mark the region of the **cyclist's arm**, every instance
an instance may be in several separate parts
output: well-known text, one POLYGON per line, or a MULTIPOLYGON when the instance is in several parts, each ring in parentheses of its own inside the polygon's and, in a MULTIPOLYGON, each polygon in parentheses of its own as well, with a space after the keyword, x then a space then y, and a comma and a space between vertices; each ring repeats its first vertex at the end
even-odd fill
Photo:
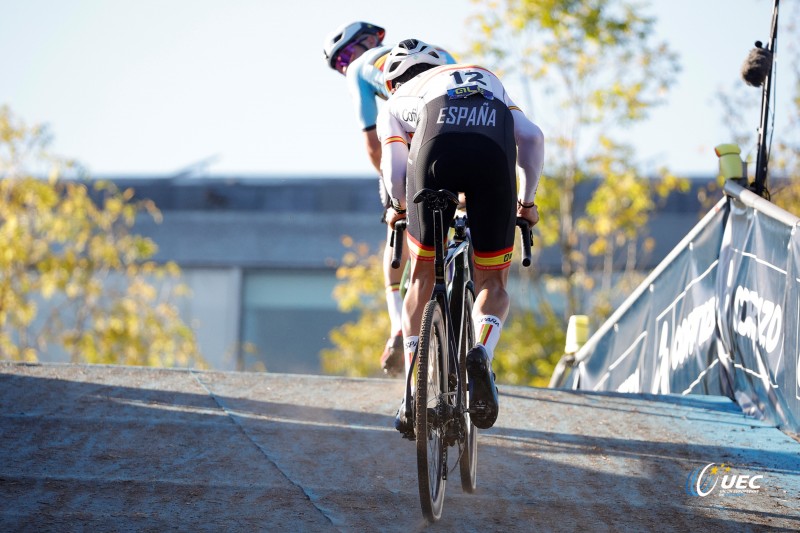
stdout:
POLYGON ((375 132, 378 107, 374 89, 364 77, 361 72, 361 65, 348 72, 347 79, 348 88, 355 108, 356 118, 364 133, 365 145, 369 159, 376 170, 380 171, 381 145, 375 132))
POLYGON ((514 131, 517 148, 517 160, 519 175, 519 189, 518 196, 519 200, 526 204, 534 201, 543 167, 544 155, 544 137, 541 129, 527 118, 521 110, 512 104, 510 108, 514 119, 514 131))
POLYGON ((400 122, 392 115, 388 109, 384 109, 378 116, 377 135, 382 145, 381 173, 387 190, 392 198, 398 200, 402 209, 406 209, 405 184, 406 167, 409 151, 408 145, 410 138, 400 122))
POLYGON ((364 130, 365 139, 367 152, 371 162, 377 171, 380 172, 381 158, 382 151, 381 150, 381 144, 374 126, 364 130))

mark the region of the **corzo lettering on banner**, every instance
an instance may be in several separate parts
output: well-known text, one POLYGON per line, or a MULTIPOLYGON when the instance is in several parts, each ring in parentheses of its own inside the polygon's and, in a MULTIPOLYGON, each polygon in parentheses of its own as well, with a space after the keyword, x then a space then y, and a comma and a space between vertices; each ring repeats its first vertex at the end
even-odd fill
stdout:
POLYGON ((760 296, 757 292, 738 285, 734 294, 733 312, 734 319, 733 328, 736 333, 757 343, 769 353, 775 350, 780 343, 783 334, 782 327, 782 309, 780 305, 760 296))

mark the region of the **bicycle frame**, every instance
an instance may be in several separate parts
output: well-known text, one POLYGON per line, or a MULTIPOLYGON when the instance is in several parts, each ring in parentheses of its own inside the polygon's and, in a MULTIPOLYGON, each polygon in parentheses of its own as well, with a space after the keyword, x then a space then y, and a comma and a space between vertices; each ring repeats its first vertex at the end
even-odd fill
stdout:
MULTIPOLYGON (((435 209, 433 213, 433 234, 443 238, 435 241, 434 268, 435 280, 430 300, 437 300, 442 307, 448 342, 448 368, 454 369, 456 377, 461 375, 460 363, 458 359, 458 343, 462 343, 460 328, 458 341, 453 326, 454 319, 450 307, 450 302, 458 302, 472 280, 467 279, 469 271, 467 263, 469 259, 469 240, 466 233, 466 217, 460 216, 453 220, 456 231, 452 240, 447 243, 447 257, 444 256, 444 238, 446 233, 441 210, 435 209), (452 274, 448 276, 451 266, 453 270, 452 274)), ((456 405, 458 410, 466 408, 465 395, 461 379, 457 379, 457 400, 456 405)), ((459 308, 459 320, 461 311, 459 308)))
MULTIPOLYGON (((453 237, 446 242, 447 230, 443 218, 449 204, 457 203, 456 195, 446 190, 437 191, 422 189, 414 197, 415 204, 422 202, 432 215, 434 242, 434 282, 430 297, 424 307, 420 332, 420 343, 409 365, 417 371, 407 373, 405 386, 405 417, 412 416, 410 406, 414 405, 414 436, 403 435, 416 440, 420 497, 423 513, 432 523, 441 516, 445 487, 449 472, 448 449, 457 445, 459 450, 458 463, 461 470, 462 489, 472 494, 476 487, 477 455, 477 431, 472 424, 467 398, 467 377, 461 359, 466 357, 474 338, 471 317, 466 314, 475 302, 471 276, 471 258, 466 216, 457 216, 451 224, 455 229, 453 237), (412 382, 416 374, 416 398, 412 397, 412 382)), ((405 221, 395 223, 393 268, 399 266, 405 221)), ((530 229, 526 221, 518 219, 517 224, 522 229, 523 265, 530 264, 530 229)))
MULTIPOLYGON (((472 281, 470 271, 470 243, 467 232, 467 216, 456 216, 453 222, 454 236, 447 244, 447 256, 443 259, 442 285, 437 277, 431 299, 437 298, 443 306, 449 341, 449 368, 454 369, 457 376, 461 376, 459 353, 460 344, 465 341, 461 337, 461 323, 464 319, 462 306, 464 291, 472 289, 472 281), (455 316, 450 308, 452 302, 457 306, 455 316), (458 337, 456 339, 454 322, 458 323, 458 337), (442 287, 444 287, 444 295, 442 295, 442 287), (447 274, 450 273, 449 280, 447 274)), ((458 409, 466 408, 465 401, 466 393, 463 388, 464 384, 461 379, 457 379, 457 389, 458 409)), ((441 230, 444 230, 441 210, 438 215, 441 230)), ((443 249, 443 243, 437 243, 443 249)), ((436 221, 433 226, 436 232, 436 221)), ((471 316, 466 318, 471 321, 471 316)))
MULTIPOLYGON (((464 292, 472 288, 472 281, 469 275, 469 250, 470 244, 467 234, 467 216, 456 216, 453 225, 455 229, 454 238, 447 243, 447 253, 445 257, 445 246, 444 242, 446 235, 442 209, 433 209, 434 235, 442 237, 435 239, 434 268, 435 281, 430 300, 437 300, 442 308, 448 335, 448 356, 449 368, 454 369, 457 376, 461 376, 456 341, 450 309, 450 301, 460 302, 464 292), (453 272, 448 280, 447 274, 452 266, 453 272)), ((457 379, 457 403, 459 411, 465 407, 465 393, 461 379, 457 379)), ((405 405, 412 405, 411 381, 413 377, 413 372, 406 376, 405 405)), ((415 366, 417 359, 417 352, 412 356, 411 367, 415 366)), ((399 258, 399 246, 395 246, 395 255, 399 258)), ((402 225, 396 228, 401 234, 404 229, 402 225)), ((396 237, 398 245, 402 237, 396 237)), ((458 343, 462 341, 459 334, 458 343)))
MULTIPOLYGON (((465 279, 469 270, 466 266, 469 259, 469 242, 467 234, 467 216, 456 216, 453 225, 455 229, 454 239, 447 244, 447 256, 444 258, 444 233, 443 208, 434 209, 434 235, 442 237, 435 239, 435 285, 430 299, 437 299, 442 305, 444 319, 447 325, 449 360, 456 359, 453 368, 459 371, 457 352, 453 345, 454 339, 449 302, 462 302, 463 291, 473 287, 471 278, 465 279), (447 295, 448 283, 446 272, 452 265, 454 269, 449 289, 459 291, 459 293, 447 295), (463 261, 456 261, 460 257, 463 261)), ((522 246, 521 266, 528 267, 531 263, 532 233, 528 221, 518 217, 516 223, 520 230, 522 246)), ((393 248, 392 268, 399 268, 402 253, 403 233, 406 229, 406 219, 395 223, 391 244, 393 248)), ((412 373, 406 376, 405 405, 409 407, 412 403, 411 386, 412 373)), ((459 378, 457 391, 460 400, 463 396, 463 384, 459 378)), ((411 368, 417 363, 416 351, 411 360, 411 368)))

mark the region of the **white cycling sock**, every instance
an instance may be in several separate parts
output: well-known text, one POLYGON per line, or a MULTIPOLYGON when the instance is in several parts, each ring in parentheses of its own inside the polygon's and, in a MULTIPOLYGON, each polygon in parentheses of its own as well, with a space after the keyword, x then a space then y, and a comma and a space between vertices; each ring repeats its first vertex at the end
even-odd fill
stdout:
POLYGON ((391 333, 394 336, 401 332, 402 326, 401 316, 403 301, 400 292, 400 282, 386 287, 386 298, 390 321, 391 333))
POLYGON ((475 329, 477 343, 484 346, 488 355, 490 362, 493 358, 494 354, 494 350, 499 340, 502 327, 502 322, 498 317, 491 315, 474 315, 473 318, 475 329))
MULTIPOLYGON (((419 340, 419 336, 410 336, 404 338, 404 352, 405 374, 406 378, 408 376, 410 369, 411 361, 417 348, 419 340)), ((412 393, 413 391, 413 386, 414 380, 412 380, 412 393)))

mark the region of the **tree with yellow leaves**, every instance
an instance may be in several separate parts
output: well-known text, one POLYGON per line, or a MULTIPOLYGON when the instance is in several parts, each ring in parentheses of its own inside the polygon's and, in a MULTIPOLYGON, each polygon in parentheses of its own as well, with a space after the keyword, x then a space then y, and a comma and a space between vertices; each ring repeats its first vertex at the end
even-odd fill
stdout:
POLYGON ((341 311, 347 313, 353 312, 358 313, 357 319, 334 329, 329 335, 335 348, 323 350, 320 355, 323 372, 351 376, 376 376, 381 374, 379 359, 385 341, 382 337, 389 326, 389 318, 386 311, 382 256, 382 252, 371 252, 367 244, 354 242, 350 236, 344 236, 341 242, 347 249, 335 274, 340 281, 335 288, 333 294, 341 311))
POLYGON ((180 269, 174 264, 159 265, 151 260, 157 249, 154 241, 130 232, 137 214, 145 212, 158 219, 160 213, 151 201, 133 201, 133 190, 120 191, 110 183, 62 179, 62 172, 76 168, 75 163, 50 155, 47 131, 43 126, 27 126, 15 117, 7 107, 0 107, 0 359, 36 361, 45 354, 64 353, 72 362, 165 366, 203 365, 192 331, 180 318, 174 301, 187 292, 180 282, 180 269))
POLYGON ((676 189, 686 190, 688 183, 673 176, 666 168, 657 169, 659 179, 651 179, 637 165, 632 147, 619 139, 632 125, 645 119, 650 108, 662 103, 679 67, 676 57, 665 43, 655 42, 655 19, 645 15, 640 5, 622 0, 473 0, 479 10, 471 21, 473 39, 469 55, 508 78, 517 77, 528 93, 518 104, 531 106, 530 87, 538 88, 538 109, 529 111, 543 128, 547 141, 545 170, 537 198, 543 221, 536 227, 546 246, 558 244, 561 250, 561 266, 567 316, 592 311, 586 307, 591 298, 604 310, 593 315, 607 315, 610 308, 614 264, 622 262, 627 271, 635 270, 636 250, 653 246, 640 232, 655 206, 654 198, 676 189), (577 186, 590 179, 599 180, 583 214, 575 211, 577 186), (587 270, 588 256, 601 257, 603 277, 600 288, 587 270))

